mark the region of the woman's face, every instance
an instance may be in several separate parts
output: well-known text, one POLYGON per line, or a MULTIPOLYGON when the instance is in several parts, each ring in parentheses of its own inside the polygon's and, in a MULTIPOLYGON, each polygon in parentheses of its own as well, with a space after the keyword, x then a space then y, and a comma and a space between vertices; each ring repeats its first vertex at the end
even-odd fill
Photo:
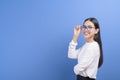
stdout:
POLYGON ((99 29, 95 29, 95 27, 93 23, 92 22, 88 20, 88 21, 85 22, 82 28, 82 32, 85 38, 89 40, 94 40, 94 35, 98 33, 99 29))

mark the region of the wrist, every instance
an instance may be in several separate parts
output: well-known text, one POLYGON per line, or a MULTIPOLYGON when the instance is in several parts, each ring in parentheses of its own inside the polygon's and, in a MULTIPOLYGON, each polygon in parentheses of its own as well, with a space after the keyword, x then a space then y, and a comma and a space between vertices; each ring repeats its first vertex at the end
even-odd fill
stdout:
POLYGON ((72 40, 76 43, 77 43, 78 37, 77 36, 73 36, 73 39, 72 40))

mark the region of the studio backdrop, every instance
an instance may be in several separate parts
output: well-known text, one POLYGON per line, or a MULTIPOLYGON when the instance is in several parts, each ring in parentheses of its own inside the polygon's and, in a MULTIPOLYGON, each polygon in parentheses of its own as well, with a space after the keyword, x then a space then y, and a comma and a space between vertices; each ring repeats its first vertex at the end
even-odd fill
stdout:
MULTIPOLYGON (((120 80, 119 74, 120 62, 119 64, 120 48, 119 49, 120 41, 120 9, 119 0, 0 0, 0 80, 75 80, 76 78, 75 73, 74 75, 73 68, 74 66, 77 62, 77 60, 68 59, 67 52, 68 54, 68 46, 73 36, 73 29, 75 25, 82 25, 84 20, 89 17, 94 17, 98 19, 100 25, 101 31, 101 35, 103 47, 104 61, 103 65, 99 70, 97 76, 97 80, 120 80)), ((83 43, 84 45, 84 38, 81 33, 78 43, 78 47, 80 47, 83 43)))

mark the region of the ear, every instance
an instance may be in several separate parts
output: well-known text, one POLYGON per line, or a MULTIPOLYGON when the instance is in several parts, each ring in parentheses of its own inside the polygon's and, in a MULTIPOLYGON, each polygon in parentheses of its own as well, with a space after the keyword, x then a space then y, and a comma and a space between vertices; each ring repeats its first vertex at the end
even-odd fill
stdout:
POLYGON ((96 35, 99 31, 99 29, 96 29, 95 33, 96 35))

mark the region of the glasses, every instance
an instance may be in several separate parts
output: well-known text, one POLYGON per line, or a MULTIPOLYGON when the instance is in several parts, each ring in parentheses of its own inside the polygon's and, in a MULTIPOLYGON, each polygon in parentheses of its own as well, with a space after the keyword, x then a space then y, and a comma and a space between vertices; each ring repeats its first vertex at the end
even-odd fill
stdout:
POLYGON ((91 31, 93 29, 91 28, 95 28, 91 26, 87 26, 83 25, 82 28, 82 30, 86 30, 91 31))

